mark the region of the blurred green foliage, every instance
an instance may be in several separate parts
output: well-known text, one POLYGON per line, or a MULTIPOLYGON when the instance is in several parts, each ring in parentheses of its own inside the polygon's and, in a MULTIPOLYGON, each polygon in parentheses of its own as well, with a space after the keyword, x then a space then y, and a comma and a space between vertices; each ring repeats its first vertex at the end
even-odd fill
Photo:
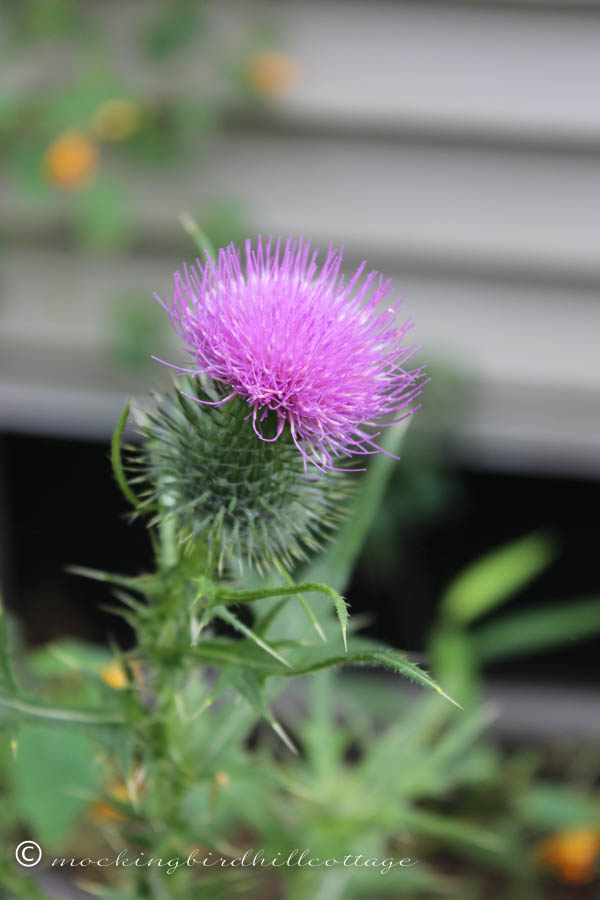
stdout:
MULTIPOLYGON (((262 21, 260 7, 248 2, 233 27, 223 28, 217 3, 200 0, 156 0, 129 4, 121 29, 110 4, 82 3, 77 0, 8 0, 0 5, 0 187, 11 200, 0 223, 0 238, 4 244, 35 238, 65 244, 75 251, 114 256, 153 249, 157 234, 140 207, 134 184, 139 171, 160 177, 184 163, 193 164, 199 195, 190 190, 189 211, 196 216, 215 248, 243 240, 249 231, 248 213, 240 197, 215 195, 207 191, 200 175, 229 116, 240 112, 256 114, 269 98, 250 79, 247 63, 259 54, 278 48, 278 31, 262 21)), ((107 297, 107 322, 117 324, 114 308, 122 312, 122 337, 107 332, 114 364, 127 370, 144 365, 153 350, 153 315, 143 316, 135 299, 129 314, 123 309, 128 297, 135 298, 137 286, 124 284, 116 297, 107 297)))
MULTIPOLYGON (((224 116, 247 105, 252 88, 245 73, 246 60, 278 44, 276 30, 259 27, 251 5, 246 9, 237 37, 233 41, 216 26, 214 4, 188 0, 140 4, 131 24, 126 25, 116 47, 99 3, 86 5, 70 0, 8 0, 0 11, 0 42, 6 69, 18 59, 20 72, 28 72, 28 77, 5 77, 0 93, 0 156, 24 194, 42 199, 50 210, 75 219, 74 237, 88 247, 122 250, 134 239, 134 228, 124 229, 122 208, 130 207, 129 218, 134 222, 136 215, 128 182, 139 163, 177 165, 184 156, 202 162, 197 153, 220 132, 224 116), (64 171, 64 156, 60 176, 48 155, 57 139, 74 131, 102 152, 82 178, 64 171), (183 59, 203 61, 194 79, 177 79, 163 79, 166 66, 183 59), (51 60, 44 65, 39 58, 42 44, 65 56, 62 66, 51 60), (71 193, 90 194, 81 212, 71 193), (158 67, 156 76, 139 78, 147 68, 158 67)), ((236 199, 228 207, 229 217, 236 216, 236 199)))
MULTIPOLYGON (((222 685, 231 704, 207 677, 191 678, 166 724, 170 736, 154 735, 177 753, 150 770, 145 748, 119 729, 18 724, 9 711, 4 721, 16 755, 5 742, 0 771, 2 839, 9 852, 23 833, 59 855, 98 858, 125 847, 148 856, 185 859, 192 848, 234 859, 249 848, 263 849, 266 859, 307 847, 320 858, 362 854, 369 857, 419 860, 413 867, 391 869, 384 875, 365 867, 314 869, 305 867, 225 869, 218 874, 185 867, 168 877, 168 896, 187 898, 202 890, 208 896, 282 897, 287 900, 457 896, 485 900, 492 896, 530 900, 544 897, 548 877, 539 865, 539 845, 547 837, 586 830, 600 834, 600 800, 596 786, 600 769, 595 748, 562 751, 550 770, 542 747, 507 753, 497 747, 488 730, 494 714, 480 699, 484 661, 532 651, 561 643, 567 636, 588 637, 600 632, 600 602, 593 598, 522 613, 501 614, 501 606, 552 563, 552 540, 535 533, 491 553, 466 567, 445 590, 428 652, 434 675, 455 692, 466 708, 462 712, 433 695, 402 693, 392 682, 325 673, 309 676, 302 691, 291 691, 275 701, 283 682, 272 678, 269 693, 273 709, 301 753, 291 756, 266 726, 257 725, 265 710, 245 674, 241 692, 233 669, 222 685), (180 774, 176 794, 172 790, 171 769, 180 774), (35 748, 46 747, 42 765, 35 748), (505 636, 518 628, 516 641, 505 636)), ((143 671, 126 676, 127 656, 62 640, 22 658, 18 677, 53 703, 98 707, 120 693, 125 701, 143 671)), ((382 454, 375 459, 351 502, 353 513, 335 545, 304 575, 332 578, 340 591, 346 586, 367 531, 373 526, 392 466, 382 454)), ((258 601, 256 632, 283 647, 285 634, 303 634, 307 652, 315 633, 300 607, 288 607, 281 617, 282 601, 258 601)), ((164 897, 165 873, 142 869, 105 872, 93 893, 104 898, 164 897)), ((16 896, 34 896, 29 878, 18 881, 6 858, 0 876, 16 896)), ((334 638, 335 621, 319 612, 328 641, 334 638)), ((402 436, 402 429, 387 434, 391 451, 402 436)))

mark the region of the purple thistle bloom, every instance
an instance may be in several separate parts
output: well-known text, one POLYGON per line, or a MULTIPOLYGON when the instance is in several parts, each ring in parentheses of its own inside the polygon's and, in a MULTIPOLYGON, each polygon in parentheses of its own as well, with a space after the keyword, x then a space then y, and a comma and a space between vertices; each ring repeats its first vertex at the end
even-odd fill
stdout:
POLYGON ((159 298, 193 362, 193 368, 172 367, 196 376, 202 373, 230 388, 220 404, 240 395, 253 408, 249 414, 256 435, 263 441, 277 441, 287 424, 294 443, 305 460, 320 469, 334 469, 335 457, 380 452, 372 427, 391 424, 389 415, 403 411, 402 419, 423 385, 423 366, 409 371, 404 365, 418 348, 403 343, 413 321, 398 324, 397 313, 401 300, 382 306, 391 285, 373 270, 363 280, 364 262, 346 284, 340 273, 343 252, 330 247, 324 265, 317 267, 317 251, 311 251, 309 242, 288 239, 284 246, 258 238, 256 250, 246 241, 245 266, 233 244, 219 251, 217 264, 210 257, 174 275, 174 292, 169 306, 159 298), (266 437, 260 425, 270 413, 278 418, 274 436, 266 437))

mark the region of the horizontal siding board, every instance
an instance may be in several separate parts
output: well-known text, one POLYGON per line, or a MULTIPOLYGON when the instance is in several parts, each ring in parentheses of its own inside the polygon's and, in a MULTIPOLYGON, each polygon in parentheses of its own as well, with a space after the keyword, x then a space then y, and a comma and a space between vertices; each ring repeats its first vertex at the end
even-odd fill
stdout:
MULTIPOLYGON (((152 171, 127 180, 132 209, 142 229, 156 239, 175 230, 177 212, 184 207, 200 211, 207 197, 224 195, 244 201, 258 227, 274 233, 305 233, 320 242, 339 241, 357 253, 439 259, 468 268, 470 259, 476 265, 569 271, 600 279, 600 156, 583 159, 516 151, 505 152, 422 143, 398 144, 320 138, 302 139, 283 136, 240 135, 236 140, 223 139, 204 160, 193 159, 157 179, 152 171)), ((7 186, 2 220, 3 229, 8 232, 10 220, 26 228, 25 215, 7 186)), ((40 216, 30 215, 30 221, 39 228, 40 216)))
POLYGON ((298 57, 303 76, 287 103, 287 108, 323 119, 349 119, 364 122, 390 121, 435 122, 484 129, 518 131, 551 137, 554 133, 567 132, 586 137, 600 138, 600 108, 597 101, 597 87, 600 82, 600 9, 591 7, 591 14, 565 6, 557 9, 518 5, 406 3, 376 0, 365 3, 330 0, 326 3, 308 2, 277 4, 290 51, 298 57))

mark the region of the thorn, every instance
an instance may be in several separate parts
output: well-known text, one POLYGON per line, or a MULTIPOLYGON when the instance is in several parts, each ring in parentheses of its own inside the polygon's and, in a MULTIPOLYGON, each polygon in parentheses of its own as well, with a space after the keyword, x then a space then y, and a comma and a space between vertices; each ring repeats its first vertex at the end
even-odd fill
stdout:
POLYGON ((314 625, 314 626, 323 642, 327 643, 327 638, 319 622, 315 620, 314 625))
POLYGON ((190 719, 191 722, 198 717, 204 712, 213 704, 214 700, 213 696, 209 696, 193 714, 190 719))
POLYGON ((280 738, 292 753, 298 755, 299 751, 278 721, 273 718, 269 718, 269 723, 275 732, 280 738))
POLYGON ((435 690, 445 699, 454 705, 462 711, 464 711, 464 707, 461 705, 446 693, 436 684, 435 690))

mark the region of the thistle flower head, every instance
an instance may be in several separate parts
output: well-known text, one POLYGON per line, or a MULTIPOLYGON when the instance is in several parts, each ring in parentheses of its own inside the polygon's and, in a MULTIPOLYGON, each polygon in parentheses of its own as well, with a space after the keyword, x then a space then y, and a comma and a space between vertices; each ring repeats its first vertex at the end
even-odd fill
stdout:
POLYGON ((247 240, 244 264, 233 244, 219 252, 217 262, 209 258, 175 274, 171 302, 164 304, 191 360, 191 368, 181 369, 194 376, 203 373, 228 388, 221 404, 240 396, 247 404, 256 436, 265 442, 277 442, 286 428, 304 460, 323 470, 334 469, 336 458, 377 452, 379 448, 373 428, 390 422, 394 414, 407 415, 422 386, 422 368, 409 370, 405 364, 417 348, 404 342, 413 322, 398 323, 399 301, 387 301, 390 283, 373 271, 364 277, 364 262, 347 282, 340 273, 342 254, 331 246, 321 267, 308 242, 292 240, 263 243, 259 236, 255 249, 247 240), (266 419, 276 426, 265 431, 266 419))
MULTIPOLYGON (((348 496, 348 482, 338 473, 304 475, 301 460, 288 433, 277 442, 257 441, 247 418, 247 404, 239 397, 220 405, 225 388, 201 376, 192 379, 185 377, 181 389, 157 396, 154 410, 141 413, 140 426, 146 440, 130 459, 130 466, 147 486, 144 498, 150 510, 161 507, 175 519, 181 540, 193 543, 202 538, 209 546, 218 545, 220 554, 219 563, 241 569, 246 564, 260 571, 275 567, 291 569, 295 563, 317 549, 339 521, 348 496)), ((264 424, 268 434, 275 434, 275 423, 270 420, 264 424)))

